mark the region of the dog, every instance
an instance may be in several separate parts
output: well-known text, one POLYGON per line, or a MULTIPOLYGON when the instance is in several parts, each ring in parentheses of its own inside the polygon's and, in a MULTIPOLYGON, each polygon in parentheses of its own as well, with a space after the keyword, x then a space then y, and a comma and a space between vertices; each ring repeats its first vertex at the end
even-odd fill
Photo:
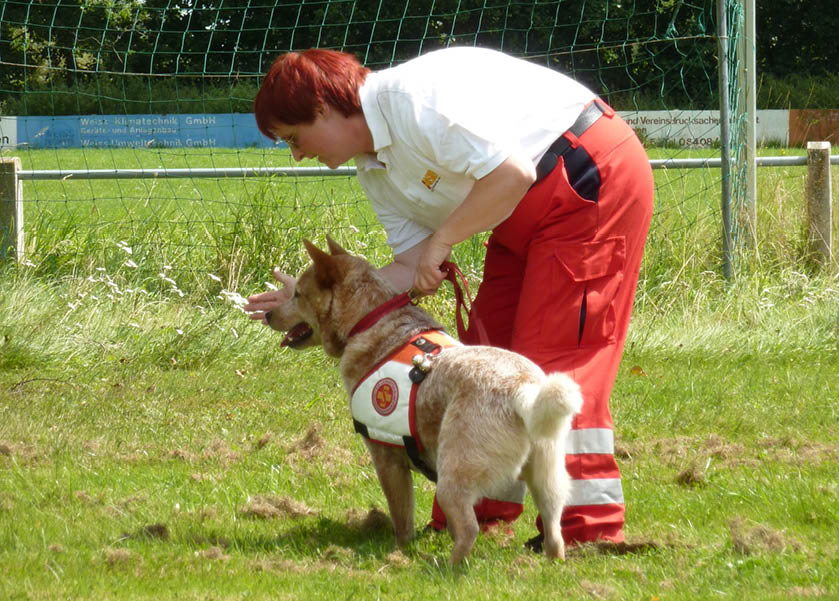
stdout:
POLYGON ((397 546, 404 546, 414 535, 414 502, 411 469, 418 470, 436 482, 437 500, 446 517, 454 543, 449 562, 454 566, 469 555, 480 531, 473 506, 489 492, 516 479, 524 479, 541 515, 544 533, 543 549, 548 557, 564 559, 565 551, 559 521, 569 494, 570 480, 565 468, 566 441, 572 417, 581 410, 582 398, 578 385, 564 373, 545 374, 536 364, 519 354, 489 346, 464 346, 446 335, 439 324, 406 294, 400 294, 363 258, 350 254, 330 238, 327 253, 304 239, 312 264, 299 277, 291 300, 265 315, 271 328, 286 333, 282 345, 299 350, 320 344, 328 355, 340 358, 340 373, 349 396, 356 430, 363 435, 388 505, 397 546), (391 431, 381 421, 398 412, 403 415, 391 431), (401 372, 399 376, 383 371, 388 362, 401 372), (399 384, 406 375, 410 382, 399 384))

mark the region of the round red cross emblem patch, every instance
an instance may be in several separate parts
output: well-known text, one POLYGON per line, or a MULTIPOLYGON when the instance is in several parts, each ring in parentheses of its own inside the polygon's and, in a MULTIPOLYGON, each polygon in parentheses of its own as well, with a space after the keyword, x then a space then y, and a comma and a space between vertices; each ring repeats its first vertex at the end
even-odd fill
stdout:
POLYGON ((398 400, 398 388, 396 382, 390 378, 384 378, 376 383, 372 391, 372 404, 377 413, 384 416, 391 414, 396 408, 398 400))

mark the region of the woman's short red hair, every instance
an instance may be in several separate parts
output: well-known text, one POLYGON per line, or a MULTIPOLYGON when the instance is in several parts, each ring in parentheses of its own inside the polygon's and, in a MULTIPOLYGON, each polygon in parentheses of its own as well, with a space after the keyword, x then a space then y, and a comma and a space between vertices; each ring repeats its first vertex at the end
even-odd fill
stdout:
POLYGON ((254 102, 254 112, 257 124, 261 132, 272 140, 276 140, 275 130, 280 123, 288 125, 314 122, 319 109, 326 103, 346 116, 361 113, 359 90, 369 72, 353 55, 337 51, 321 49, 310 49, 302 52, 290 52, 277 57, 263 80, 254 102))

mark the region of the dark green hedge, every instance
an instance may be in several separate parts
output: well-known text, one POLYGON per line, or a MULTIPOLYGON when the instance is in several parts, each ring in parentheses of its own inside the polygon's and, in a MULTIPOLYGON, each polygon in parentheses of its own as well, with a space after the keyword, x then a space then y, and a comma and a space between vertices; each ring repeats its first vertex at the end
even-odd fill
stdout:
MULTIPOLYGON (((224 82, 155 77, 147 78, 133 76, 124 78, 116 77, 84 82, 71 86, 56 83, 40 88, 33 86, 25 93, 5 92, 0 100, 0 114, 20 116, 45 115, 223 113, 246 113, 252 111, 252 101, 260 82, 256 77, 224 82)), ((759 109, 839 109, 839 72, 817 77, 797 74, 780 77, 764 75, 759 78, 757 104, 759 109)), ((639 109, 643 110, 716 108, 719 104, 714 91, 687 101, 676 96, 665 98, 642 89, 626 95, 616 94, 608 98, 618 110, 639 109)))

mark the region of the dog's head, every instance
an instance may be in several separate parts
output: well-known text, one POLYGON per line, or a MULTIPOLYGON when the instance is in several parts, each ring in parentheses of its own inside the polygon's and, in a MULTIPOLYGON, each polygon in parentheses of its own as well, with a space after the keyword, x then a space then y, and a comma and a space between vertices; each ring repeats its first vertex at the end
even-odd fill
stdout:
POLYGON ((299 350, 321 344, 328 355, 339 356, 343 353, 347 335, 356 322, 370 310, 394 294, 389 284, 376 274, 374 268, 364 259, 351 255, 333 240, 327 236, 328 252, 323 251, 307 240, 303 241, 313 264, 297 279, 293 299, 270 312, 266 317, 270 326, 275 330, 286 332, 282 345, 299 350))

